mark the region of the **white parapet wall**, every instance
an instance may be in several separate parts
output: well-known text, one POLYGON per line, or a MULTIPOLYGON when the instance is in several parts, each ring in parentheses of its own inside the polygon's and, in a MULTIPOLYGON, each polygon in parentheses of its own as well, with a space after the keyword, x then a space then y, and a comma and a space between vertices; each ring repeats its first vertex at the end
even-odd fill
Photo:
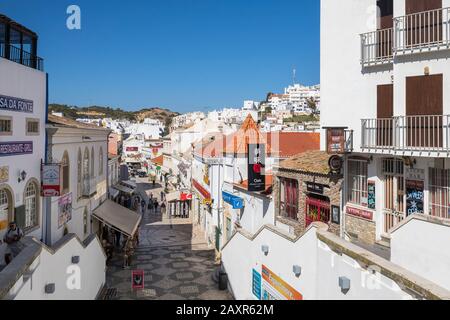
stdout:
POLYGON ((228 275, 230 289, 236 299, 255 300, 261 299, 312 300, 328 299, 333 300, 375 300, 450 299, 450 292, 415 274, 344 240, 328 232, 325 225, 318 223, 309 228, 301 237, 295 238, 284 231, 273 226, 265 226, 254 235, 241 231, 235 234, 222 250, 222 258, 223 266, 228 275))
POLYGON ((15 258, 11 264, 0 273, 1 298, 12 300, 92 300, 97 298, 105 283, 106 256, 97 237, 93 234, 82 243, 73 233, 63 238, 51 249, 34 239, 27 239, 27 247, 15 258), (46 293, 46 286, 54 284, 54 293, 46 293))
POLYGON ((423 215, 414 215, 401 224, 391 232, 391 261, 394 263, 422 276, 423 277, 449 290, 450 290, 450 252, 449 248, 450 240, 450 221, 444 219, 423 215))

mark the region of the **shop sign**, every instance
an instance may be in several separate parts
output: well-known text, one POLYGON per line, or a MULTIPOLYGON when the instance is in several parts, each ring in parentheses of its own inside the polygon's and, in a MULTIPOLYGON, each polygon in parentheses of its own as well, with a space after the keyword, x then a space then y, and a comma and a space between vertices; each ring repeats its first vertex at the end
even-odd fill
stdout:
POLYGON ((369 181, 368 184, 368 197, 367 204, 369 209, 374 210, 376 209, 376 186, 375 182, 371 181, 369 181))
POLYGON ((278 276, 270 270, 264 265, 262 267, 262 276, 263 280, 262 295, 262 300, 303 300, 302 294, 300 293, 278 276))
POLYGON ((406 168, 405 173, 405 178, 406 180, 419 181, 425 181, 425 170, 423 169, 406 168))
POLYGON ((331 172, 336 173, 340 173, 343 166, 343 161, 342 157, 336 155, 329 158, 329 167, 331 172))
POLYGON ((248 144, 248 156, 247 154, 248 161, 248 191, 253 192, 259 192, 265 190, 265 177, 264 173, 265 163, 265 145, 261 144, 248 144))
POLYGON ((11 111, 29 113, 33 113, 33 101, 12 97, 0 95, 0 110, 11 111))
POLYGON ((327 152, 330 154, 334 154, 336 153, 341 154, 345 153, 345 130, 342 128, 331 128, 327 129, 327 152))
POLYGON ((135 290, 141 290, 145 288, 144 270, 134 270, 136 271, 132 271, 132 289, 135 290))
POLYGON ((252 291, 255 297, 259 300, 261 300, 262 282, 262 278, 260 273, 254 269, 252 271, 252 291))
POLYGON ((9 156, 31 154, 33 153, 33 142, 0 142, 0 157, 7 156, 9 156))
POLYGON ((5 183, 9 181, 9 167, 7 166, 3 166, 1 167, 0 168, 0 183, 5 183))
POLYGON ((369 220, 373 220, 373 212, 368 211, 347 206, 346 211, 347 214, 357 217, 369 220))
POLYGON ((43 164, 42 167, 42 189, 41 187, 43 197, 56 197, 61 195, 61 166, 58 164, 43 164))
POLYGON ((223 191, 222 194, 223 200, 227 203, 231 205, 232 205, 233 209, 243 209, 244 207, 244 200, 241 198, 233 195, 227 192, 223 191))
POLYGON ((424 181, 418 181, 406 180, 406 188, 407 216, 415 214, 424 214, 424 181))
POLYGON ((58 200, 58 209, 59 207, 58 216, 58 228, 62 227, 72 219, 72 193, 68 193, 70 194, 65 195, 58 200))
POLYGON ((324 194, 324 188, 325 186, 320 184, 309 182, 306 183, 307 187, 307 191, 313 193, 320 194, 320 195, 324 194))

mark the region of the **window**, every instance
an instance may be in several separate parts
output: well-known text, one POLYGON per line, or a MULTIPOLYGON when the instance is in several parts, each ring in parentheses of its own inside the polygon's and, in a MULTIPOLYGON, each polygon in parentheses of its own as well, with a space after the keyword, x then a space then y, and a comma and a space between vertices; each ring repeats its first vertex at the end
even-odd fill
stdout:
POLYGON ((298 220, 298 201, 299 197, 298 194, 299 190, 298 189, 298 181, 293 179, 289 179, 281 178, 280 181, 280 208, 281 216, 294 220, 298 220))
POLYGON ((78 198, 81 197, 82 181, 82 158, 81 149, 78 150, 77 167, 77 194, 78 198))
POLYGON ((9 220, 8 218, 10 211, 9 204, 9 200, 8 191, 5 189, 0 189, 0 219, 5 220, 9 220))
POLYGON ((405 188, 404 183, 404 164, 402 160, 396 159, 384 159, 382 169, 384 177, 384 189, 385 194, 384 209, 387 210, 403 213, 405 208, 404 203, 405 188))
POLYGON ((68 152, 66 151, 65 150, 63 157, 61 164, 62 164, 63 180, 63 192, 64 194, 69 192, 70 186, 70 169, 68 152))
POLYGON ((438 169, 434 168, 430 168, 429 171, 430 182, 429 183, 429 195, 430 211, 430 215, 447 219, 450 219, 450 170, 438 169))
POLYGON ((88 230, 88 213, 87 208, 85 208, 83 214, 83 230, 85 235, 87 234, 88 230))
POLYGON ((103 174, 104 158, 103 153, 103 149, 104 148, 100 147, 99 158, 99 176, 102 176, 103 174))
POLYGON ((83 195, 85 195, 89 194, 90 185, 89 176, 90 171, 89 162, 89 151, 86 147, 84 154, 83 161, 83 195))
POLYGON ((6 117, 2 116, 1 118, 0 116, 0 135, 4 135, 2 136, 8 135, 12 135, 12 118, 10 117, 6 117))
POLYGON ((27 118, 26 121, 26 134, 29 135, 39 135, 39 120, 37 119, 31 119, 27 118))
POLYGON ((26 187, 24 200, 25 206, 25 229, 29 229, 34 227, 38 225, 38 216, 37 193, 37 188, 35 182, 30 182, 26 187))
POLYGON ((351 203, 363 206, 367 206, 368 196, 368 184, 367 180, 368 170, 368 165, 366 160, 348 159, 347 180, 347 201, 351 203))
POLYGON ((94 149, 92 146, 91 151, 91 166, 90 171, 91 169, 90 174, 93 179, 95 176, 95 170, 94 172, 95 164, 95 158, 94 149))

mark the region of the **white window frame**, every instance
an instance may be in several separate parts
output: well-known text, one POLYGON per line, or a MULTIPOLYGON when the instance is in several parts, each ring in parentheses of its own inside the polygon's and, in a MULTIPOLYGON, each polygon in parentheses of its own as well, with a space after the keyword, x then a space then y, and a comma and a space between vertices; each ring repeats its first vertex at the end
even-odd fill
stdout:
POLYGON ((429 187, 428 185, 429 195, 428 199, 429 205, 429 213, 431 216, 440 217, 446 219, 450 219, 450 180, 450 169, 429 168, 429 187), (446 203, 444 202, 433 201, 433 195, 437 195, 440 200, 446 198, 446 203), (433 214, 433 211, 440 211, 440 215, 433 214), (444 212, 448 213, 445 216, 444 212))
POLYGON ((346 174, 347 184, 347 203, 356 205, 364 207, 368 207, 368 161, 363 159, 354 159, 350 158, 347 162, 347 170, 346 174), (360 164, 359 171, 355 174, 351 174, 350 167, 351 163, 360 164), (354 185, 354 179, 357 179, 356 188, 354 185), (363 199, 366 199, 365 203, 364 204, 363 199), (365 170, 365 172, 361 172, 365 170))
POLYGON ((38 200, 39 192, 38 187, 36 183, 30 180, 26 186, 24 194, 25 216, 25 224, 24 229, 27 231, 31 230, 39 226, 39 198, 38 200), (34 194, 28 194, 30 186, 34 188, 34 194), (34 206, 34 211, 31 211, 29 207, 32 203, 34 206))

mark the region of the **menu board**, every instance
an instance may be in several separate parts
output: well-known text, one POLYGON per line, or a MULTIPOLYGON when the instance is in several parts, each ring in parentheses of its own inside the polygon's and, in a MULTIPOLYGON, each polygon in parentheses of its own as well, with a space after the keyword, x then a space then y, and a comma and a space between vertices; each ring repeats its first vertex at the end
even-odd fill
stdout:
POLYGON ((375 182, 371 181, 369 181, 368 184, 368 208, 372 210, 375 210, 376 208, 376 187, 375 182))
POLYGON ((424 181, 418 181, 406 180, 406 192, 407 212, 407 216, 414 214, 424 214, 424 181))

